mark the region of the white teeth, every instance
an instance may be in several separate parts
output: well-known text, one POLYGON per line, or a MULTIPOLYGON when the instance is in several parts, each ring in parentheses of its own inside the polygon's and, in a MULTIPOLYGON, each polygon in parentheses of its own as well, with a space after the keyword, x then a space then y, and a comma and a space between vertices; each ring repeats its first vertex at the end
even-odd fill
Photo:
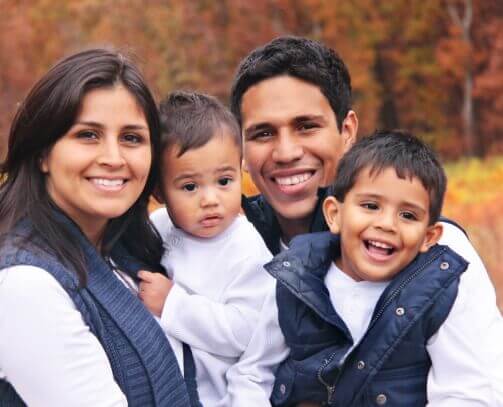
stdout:
POLYGON ((98 185, 100 185, 108 187, 115 187, 123 185, 125 181, 124 179, 116 179, 110 180, 112 179, 102 179, 94 178, 93 177, 92 182, 98 185))
POLYGON ((306 172, 308 173, 293 175, 295 176, 283 177, 276 177, 275 180, 279 185, 295 185, 304 182, 309 179, 312 175, 313 174, 306 172))
POLYGON ((386 249, 390 249, 394 248, 392 246, 385 243, 371 240, 369 240, 368 243, 376 247, 386 249))

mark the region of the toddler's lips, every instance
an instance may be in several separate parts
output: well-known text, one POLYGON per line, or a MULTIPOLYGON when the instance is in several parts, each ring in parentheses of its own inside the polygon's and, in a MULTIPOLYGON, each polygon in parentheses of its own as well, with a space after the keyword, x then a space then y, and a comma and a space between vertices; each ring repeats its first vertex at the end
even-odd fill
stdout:
POLYGON ((211 215, 204 217, 200 222, 202 226, 207 228, 216 226, 222 221, 222 217, 219 215, 211 215))

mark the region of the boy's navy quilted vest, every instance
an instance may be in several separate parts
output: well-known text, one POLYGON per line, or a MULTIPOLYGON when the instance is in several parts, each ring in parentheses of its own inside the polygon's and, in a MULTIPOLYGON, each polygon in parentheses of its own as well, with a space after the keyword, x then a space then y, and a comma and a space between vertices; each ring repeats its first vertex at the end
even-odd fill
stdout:
POLYGON ((436 332, 447 316, 456 298, 460 275, 467 268, 467 262, 447 247, 438 245, 433 247, 426 253, 419 256, 393 279, 379 299, 366 334, 359 344, 344 358, 353 341, 348 329, 333 307, 324 280, 332 260, 340 255, 339 237, 326 232, 296 237, 292 243, 289 250, 278 255, 265 268, 278 280, 277 295, 280 325, 291 352, 289 357, 278 369, 272 396, 273 405, 290 406, 302 401, 317 401, 325 405, 342 407, 383 405, 390 406, 424 407, 426 403, 426 381, 431 362, 426 350, 426 342, 436 332))
MULTIPOLYGON (((42 239, 34 233, 28 221, 22 222, 10 235, 0 249, 0 269, 18 265, 29 265, 38 267, 47 271, 64 287, 93 333, 99 340, 109 359, 115 379, 127 398, 129 406, 189 406, 190 402, 183 376, 180 371, 174 354, 165 335, 157 322, 143 305, 116 277, 108 264, 71 221, 60 215, 61 226, 69 229, 83 251, 88 271, 88 285, 83 288, 78 288, 78 281, 74 272, 60 262, 46 247, 42 239), (30 237, 27 243, 25 237, 30 237)), ((133 275, 140 265, 130 257, 118 243, 110 255, 121 269, 133 275)), ((0 380, 0 406, 15 406, 24 404, 11 385, 4 380, 0 380)))

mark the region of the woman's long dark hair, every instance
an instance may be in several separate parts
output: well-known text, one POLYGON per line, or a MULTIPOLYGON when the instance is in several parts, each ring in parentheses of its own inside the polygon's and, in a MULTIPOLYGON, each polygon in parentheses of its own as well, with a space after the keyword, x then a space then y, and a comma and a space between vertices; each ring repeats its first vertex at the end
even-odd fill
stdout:
POLYGON ((157 182, 158 163, 160 152, 160 127, 156 104, 140 72, 130 60, 120 53, 105 49, 92 49, 69 56, 58 63, 37 82, 17 111, 10 129, 7 157, 0 168, 0 195, 0 235, 7 233, 23 218, 28 217, 33 225, 35 232, 43 238, 47 247, 65 262, 70 263, 75 269, 81 284, 86 285, 87 273, 81 249, 73 241, 69 234, 55 218, 54 205, 46 189, 46 179, 40 168, 40 160, 71 127, 76 120, 83 99, 87 92, 94 89, 112 87, 119 84, 125 87, 135 99, 145 115, 150 133, 152 162, 145 188, 133 206, 121 216, 110 221, 107 225, 102 243, 102 254, 106 256, 119 238, 132 255, 154 271, 161 271, 160 260, 162 253, 162 244, 159 236, 150 222, 147 209, 149 198, 157 182))

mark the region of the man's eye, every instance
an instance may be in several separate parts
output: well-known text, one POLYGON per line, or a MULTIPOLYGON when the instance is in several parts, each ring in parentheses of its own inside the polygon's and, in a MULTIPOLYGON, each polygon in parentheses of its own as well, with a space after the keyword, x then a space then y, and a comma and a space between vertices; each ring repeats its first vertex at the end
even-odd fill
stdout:
POLYGON ((400 216, 405 219, 410 220, 417 220, 417 216, 412 212, 408 211, 404 211, 400 213, 400 216))
POLYGON ((224 186, 226 186, 230 184, 233 180, 231 177, 223 177, 218 180, 219 185, 224 186))
POLYGON ((273 131, 271 130, 259 130, 261 131, 256 131, 249 134, 247 138, 250 141, 256 140, 259 141, 267 140, 273 136, 273 131))
POLYGON ((361 208, 362 207, 369 210, 377 210, 379 208, 377 204, 372 202, 365 202, 361 204, 361 208))
POLYGON ((196 187, 196 184, 194 183, 186 183, 188 184, 184 184, 182 188, 186 191, 191 192, 195 191, 196 187))
POLYGON ((311 122, 303 122, 298 125, 298 130, 303 131, 308 131, 320 127, 317 123, 311 122))

